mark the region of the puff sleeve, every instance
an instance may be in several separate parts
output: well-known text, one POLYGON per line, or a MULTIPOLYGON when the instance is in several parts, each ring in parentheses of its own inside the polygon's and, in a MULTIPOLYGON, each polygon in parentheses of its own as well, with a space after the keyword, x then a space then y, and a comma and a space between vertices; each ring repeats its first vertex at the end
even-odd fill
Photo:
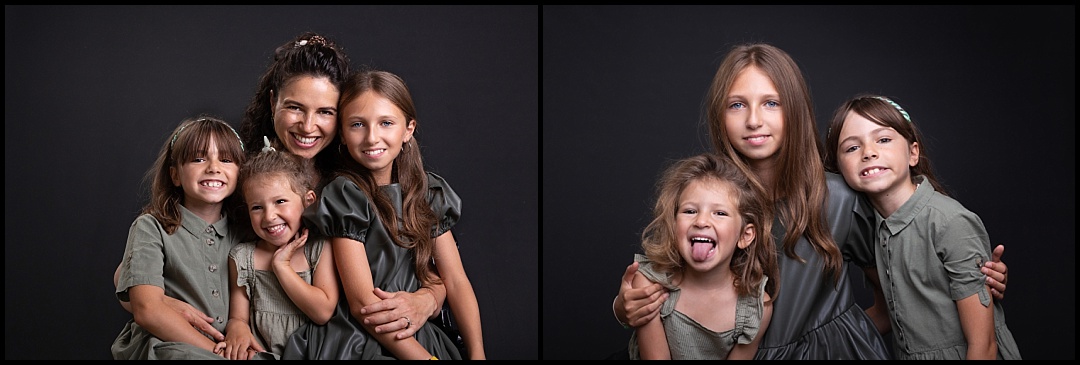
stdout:
POLYGON ((345 237, 361 242, 365 242, 371 222, 376 216, 366 194, 354 183, 345 177, 338 177, 324 187, 317 201, 308 207, 303 214, 303 222, 314 234, 329 237, 345 237))
POLYGON ((461 207, 461 199, 450 187, 446 181, 440 176, 434 173, 428 172, 428 202, 437 220, 437 224, 433 228, 432 237, 436 237, 450 230, 456 224, 460 217, 461 207))
POLYGON ((825 213, 834 239, 845 260, 863 268, 876 266, 874 240, 874 212, 869 200, 861 193, 856 192, 848 186, 841 175, 833 173, 826 173, 826 180, 829 193, 827 199, 825 213))

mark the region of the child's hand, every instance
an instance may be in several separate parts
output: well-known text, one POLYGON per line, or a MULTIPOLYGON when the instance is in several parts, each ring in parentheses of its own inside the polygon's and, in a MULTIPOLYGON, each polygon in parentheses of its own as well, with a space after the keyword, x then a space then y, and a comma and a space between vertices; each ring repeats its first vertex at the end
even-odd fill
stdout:
POLYGON ((230 360, 249 360, 253 358, 258 351, 255 347, 259 346, 253 337, 243 336, 231 337, 225 341, 219 342, 215 347, 214 352, 230 360))
POLYGON ((214 352, 222 356, 227 359, 236 360, 245 360, 252 359, 258 352, 266 352, 266 350, 255 337, 247 326, 247 322, 233 319, 229 321, 226 331, 228 334, 223 341, 219 342, 215 345, 214 352))
POLYGON ((216 354, 224 357, 224 352, 226 348, 227 344, 225 341, 221 341, 223 342, 217 342, 214 348, 213 352, 216 354))
POLYGON ((293 239, 283 246, 277 249, 274 254, 272 260, 272 267, 278 267, 278 265, 283 265, 291 269, 290 263, 295 251, 301 248, 306 244, 306 240, 308 236, 308 231, 306 228, 302 228, 293 239))

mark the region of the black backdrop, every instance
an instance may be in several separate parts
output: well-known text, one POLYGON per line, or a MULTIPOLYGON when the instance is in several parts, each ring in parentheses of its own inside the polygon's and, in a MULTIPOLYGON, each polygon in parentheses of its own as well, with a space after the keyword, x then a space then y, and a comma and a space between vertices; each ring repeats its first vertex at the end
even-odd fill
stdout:
POLYGON ((117 304, 110 281, 121 258, 128 228, 146 199, 141 179, 170 132, 183 118, 206 112, 221 116, 236 128, 275 47, 308 29, 330 36, 344 47, 354 66, 369 64, 400 74, 411 87, 419 114, 418 135, 429 170, 444 176, 464 200, 463 215, 454 232, 480 304, 487 355, 493 359, 538 359, 538 350, 538 160, 538 6, 509 7, 169 6, 104 6, 72 7, 5 6, 5 359, 110 359, 109 346, 130 316, 117 304))
POLYGON ((833 111, 844 99, 864 91, 893 96, 921 126, 938 175, 962 203, 982 217, 993 243, 1004 243, 1011 276, 1004 303, 1008 324, 1025 359, 1070 359, 1075 357, 1075 246, 1075 127, 1075 7, 933 7, 735 6, 709 7, 543 7, 543 205, 543 358, 548 359, 601 359, 626 346, 630 333, 615 322, 610 309, 622 273, 638 249, 639 234, 649 218, 655 178, 669 161, 711 149, 702 119, 702 102, 717 65, 733 44, 763 40, 790 52, 808 78, 821 134, 833 111))

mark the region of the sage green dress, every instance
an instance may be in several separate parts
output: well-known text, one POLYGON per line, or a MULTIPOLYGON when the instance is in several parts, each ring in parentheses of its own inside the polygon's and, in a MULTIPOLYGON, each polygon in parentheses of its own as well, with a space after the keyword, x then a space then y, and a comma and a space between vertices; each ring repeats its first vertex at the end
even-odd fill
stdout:
MULTIPOLYGON (((137 217, 130 228, 116 289, 117 298, 123 301, 129 301, 129 289, 137 285, 152 285, 163 288, 165 295, 185 302, 213 318, 213 327, 224 334, 228 315, 229 298, 227 256, 238 239, 230 230, 227 217, 223 217, 213 224, 209 224, 182 206, 178 206, 181 216, 181 224, 173 234, 168 234, 158 220, 147 213, 137 217)), ((212 352, 184 342, 163 341, 130 319, 111 345, 113 359, 225 359, 212 352)))
MULTIPOLYGON (((308 316, 294 304, 282 287, 273 270, 254 270, 254 253, 257 242, 245 242, 237 245, 231 250, 230 257, 237 268, 237 285, 244 289, 250 305, 249 312, 249 323, 252 332, 268 352, 260 355, 278 359, 283 351, 285 343, 290 335, 301 326, 311 322, 308 316)), ((311 285, 313 274, 319 264, 324 245, 328 242, 324 239, 310 239, 303 248, 310 269, 296 273, 307 283, 311 285)))
MULTIPOLYGON (((735 310, 735 325, 732 329, 718 332, 709 329, 692 318, 676 310, 676 305, 681 295, 681 290, 671 282, 671 278, 667 274, 656 271, 651 262, 644 255, 636 254, 634 260, 640 263, 638 271, 651 281, 659 283, 669 290, 669 297, 661 307, 660 316, 666 334, 671 360, 692 360, 725 359, 736 344, 749 344, 758 334, 764 310, 764 281, 756 298, 750 295, 739 295, 735 310)), ((638 340, 635 331, 631 337, 628 349, 630 360, 640 360, 638 340)))
POLYGON ((966 358, 967 345, 961 324, 956 301, 977 295, 982 305, 993 307, 995 335, 999 359, 1021 359, 1017 345, 1005 321, 1004 311, 1000 302, 993 301, 986 286, 980 269, 983 263, 991 258, 991 244, 986 230, 980 218, 957 201, 934 190, 923 175, 915 178, 920 182, 912 196, 886 219, 875 211, 878 272, 891 319, 895 358, 899 360, 958 360, 966 358))

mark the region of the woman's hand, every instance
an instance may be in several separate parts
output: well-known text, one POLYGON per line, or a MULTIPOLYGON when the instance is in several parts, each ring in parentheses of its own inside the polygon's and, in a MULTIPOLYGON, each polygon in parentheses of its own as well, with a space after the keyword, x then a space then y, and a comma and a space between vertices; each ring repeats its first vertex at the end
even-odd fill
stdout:
POLYGON ((190 323, 196 329, 209 336, 216 341, 223 341, 226 337, 212 325, 214 319, 195 308, 191 305, 185 302, 171 297, 165 296, 163 302, 170 308, 178 313, 190 323))
POLYGON ((436 302, 434 296, 426 292, 411 293, 406 291, 386 292, 376 287, 373 293, 383 300, 361 308, 362 320, 365 325, 374 325, 377 333, 387 333, 396 331, 395 339, 404 339, 414 335, 418 329, 422 326, 436 309, 436 302))
POLYGON ((986 283, 995 301, 999 301, 1003 300, 1007 281, 1007 266, 1000 260, 1004 250, 1004 245, 997 245, 993 251, 991 261, 985 262, 981 271, 986 277, 986 283))
POLYGON ((634 275, 636 274, 639 263, 633 262, 625 271, 619 293, 613 305, 617 319, 622 323, 631 327, 638 327, 652 320, 659 312, 660 307, 668 297, 667 291, 658 283, 653 283, 644 287, 634 288, 632 284, 634 275))

